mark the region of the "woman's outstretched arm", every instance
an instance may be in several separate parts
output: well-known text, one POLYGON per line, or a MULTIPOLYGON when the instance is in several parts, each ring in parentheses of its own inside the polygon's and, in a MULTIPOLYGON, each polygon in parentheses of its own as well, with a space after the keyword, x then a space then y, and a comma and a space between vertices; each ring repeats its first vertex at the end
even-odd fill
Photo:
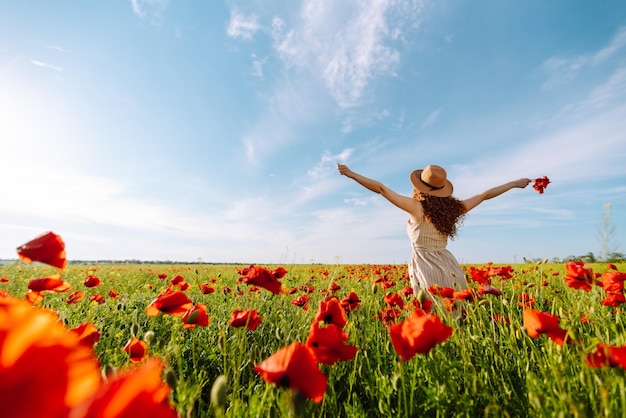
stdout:
POLYGON ((467 212, 477 206, 484 201, 498 196, 514 188, 523 188, 527 187, 531 180, 527 178, 522 178, 491 188, 463 201, 467 212))
POLYGON ((419 203, 413 198, 401 195, 395 192, 377 180, 371 179, 355 172, 348 168, 346 165, 338 164, 337 168, 340 174, 352 179, 362 186, 371 191, 381 195, 394 205, 412 215, 415 215, 420 213, 419 203))
POLYGON ((337 164, 337 168, 340 174, 345 176, 354 180, 362 186, 373 192, 377 193, 382 195, 386 187, 380 182, 376 180, 368 178, 355 172, 354 172, 345 165, 341 164, 337 164))

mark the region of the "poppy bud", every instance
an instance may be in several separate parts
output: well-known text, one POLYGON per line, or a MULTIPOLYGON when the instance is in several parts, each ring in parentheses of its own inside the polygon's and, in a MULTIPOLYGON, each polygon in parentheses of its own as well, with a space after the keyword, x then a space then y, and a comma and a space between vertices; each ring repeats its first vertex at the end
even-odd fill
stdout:
POLYGON ((210 398, 211 404, 215 410, 222 414, 225 408, 227 397, 228 384, 226 376, 220 374, 215 381, 211 389, 210 398))
POLYGON ((190 323, 191 324, 195 323, 197 318, 200 314, 201 313, 199 310, 195 310, 191 312, 188 317, 186 323, 190 323))
POLYGON ((131 327, 131 335, 134 336, 138 335, 139 329, 139 325, 137 323, 133 323, 131 327))
POLYGON ((150 330, 145 333, 143 338, 145 342, 149 344, 153 341, 155 337, 155 333, 152 331, 150 330))
POLYGON ((165 380, 172 390, 175 390, 177 385, 177 378, 175 373, 172 369, 168 369, 165 374, 165 380))
POLYGON ((221 333, 218 337, 217 344, 219 349, 222 353, 225 351, 224 344, 224 337, 221 333))
POLYGON ((378 287, 376 283, 375 282, 372 286, 372 293, 376 294, 378 290, 378 287))
POLYGON ((421 288, 418 292, 416 296, 417 300, 421 303, 419 304, 423 304, 426 299, 428 299, 428 295, 426 290, 421 288))

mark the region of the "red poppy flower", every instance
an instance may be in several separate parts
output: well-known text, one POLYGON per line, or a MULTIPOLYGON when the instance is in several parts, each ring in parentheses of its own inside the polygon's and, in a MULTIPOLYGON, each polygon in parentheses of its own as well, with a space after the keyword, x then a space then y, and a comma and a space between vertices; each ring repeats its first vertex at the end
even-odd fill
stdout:
POLYGON ((410 298, 413 294, 414 296, 414 292, 413 288, 409 285, 408 285, 401 289, 400 293, 406 298, 410 298))
POLYGON ((551 181, 546 177, 548 176, 543 176, 543 177, 535 179, 533 183, 533 187, 539 194, 543 194, 544 190, 548 185, 551 181))
POLYGON ((390 289, 390 288, 395 286, 396 284, 394 281, 390 280, 384 280, 380 282, 381 289, 384 290, 390 289))
POLYGON ((229 323, 232 327, 237 328, 246 326, 249 331, 252 331, 258 327, 262 321, 262 318, 258 314, 258 310, 235 310, 230 316, 229 323))
POLYGON ((347 318, 344 310, 339 301, 336 297, 331 297, 331 298, 321 301, 318 306, 318 310, 314 319, 315 322, 323 322, 326 324, 334 324, 341 328, 345 326, 347 322, 347 318))
POLYGON ((624 290, 624 282, 626 279, 626 273, 622 272, 613 271, 611 272, 606 272, 601 275, 602 281, 602 286, 606 292, 616 292, 624 290))
POLYGON ((400 309, 404 309, 404 301, 400 295, 396 293, 394 293, 390 294, 384 295, 384 300, 387 306, 396 306, 400 309))
MULTIPOLYGON (((281 294, 281 284, 278 280, 278 277, 268 270, 262 267, 256 267, 252 266, 246 270, 245 276, 240 279, 248 285, 255 285, 270 291, 275 294, 281 294)), ((278 273, 284 275, 282 270, 278 273)))
POLYGON ((340 304, 346 313, 358 309, 360 301, 359 297, 358 296, 355 292, 350 292, 347 296, 342 299, 341 298, 340 304))
POLYGON ((103 295, 101 294, 94 294, 90 296, 89 300, 90 302, 94 302, 98 304, 102 304, 105 303, 105 299, 103 295))
POLYGON ((518 296, 518 306, 528 308, 534 306, 535 302, 531 295, 524 293, 523 293, 518 296))
POLYGON ((92 323, 83 323, 72 329, 69 330, 77 335, 81 344, 91 347, 100 339, 100 333, 95 327, 92 323))
POLYGON ((207 314, 206 310, 206 306, 202 304, 197 304, 191 308, 183 315, 182 320, 183 324, 183 328, 189 329, 193 328, 197 326, 206 326, 210 323, 210 319, 207 314))
POLYGON ((44 263, 61 269, 65 268, 67 262, 66 258, 65 245, 60 236, 52 232, 47 232, 22 245, 17 248, 17 252, 20 259, 25 263, 36 262, 44 263))
POLYGON ((440 318, 433 314, 427 314, 419 310, 415 310, 407 320, 393 324, 389 327, 389 331, 394 348, 401 358, 401 362, 406 362, 418 353, 427 353, 435 346, 447 340, 452 334, 452 328, 442 323, 440 318))
POLYGON ((315 292, 315 286, 313 286, 303 285, 298 288, 306 293, 311 293, 315 292))
POLYGON ((181 291, 175 291, 170 289, 166 289, 146 307, 147 316, 156 316, 161 313, 177 316, 181 316, 193 306, 193 302, 188 298, 186 294, 181 291))
POLYGON ((287 271, 285 268, 281 267, 277 267, 276 269, 272 271, 273 276, 279 279, 284 277, 287 273, 287 271))
POLYGON ((157 276, 158 278, 163 280, 167 278, 167 274, 163 273, 159 273, 157 276))
POLYGON ((260 363, 254 366, 254 370, 268 383, 272 383, 280 387, 285 387, 299 392, 316 403, 320 403, 323 399, 324 394, 327 386, 327 378, 319 369, 314 355, 310 348, 303 344, 298 342, 294 342, 289 345, 282 348, 260 363))
POLYGON ((378 318, 385 327, 395 322, 402 314, 400 310, 394 307, 389 306, 385 306, 378 314, 378 318))
POLYGON ((601 301, 602 305, 614 307, 619 306, 625 303, 626 303, 626 298, 622 292, 620 291, 616 291, 618 292, 606 292, 605 298, 601 301))
POLYGON ((23 300, 11 297, 0 297, 0 391, 3 400, 1 416, 10 417, 53 417, 68 416, 70 410, 89 398, 96 390, 100 382, 100 368, 92 350, 80 344, 78 337, 67 330, 57 316, 50 311, 34 307, 23 300))
POLYGON ((420 299, 416 299, 413 301, 413 305, 415 309, 419 309, 425 312, 426 313, 430 313, 432 310, 433 304, 433 300, 429 298, 424 298, 421 302, 420 299))
POLYGON ((591 268, 585 268, 585 263, 581 261, 572 261, 565 264, 567 276, 564 278, 567 286, 576 289, 581 289, 589 292, 594 281, 593 272, 591 268))
POLYGON ((160 360, 151 359, 138 367, 134 367, 115 376, 102 385, 90 401, 83 405, 80 416, 99 418, 124 417, 137 417, 174 418, 178 416, 175 409, 167 402, 170 389, 162 380, 163 366, 160 360))
POLYGON ((292 300, 291 303, 292 304, 296 306, 300 307, 304 310, 307 311, 308 309, 310 298, 307 294, 303 294, 292 300))
POLYGON ((148 355, 148 347, 145 341, 140 340, 135 337, 131 337, 131 338, 127 343, 122 350, 123 351, 129 354, 131 363, 139 363, 146 359, 148 355))
POLYGON ((170 284, 174 286, 178 285, 179 283, 184 282, 184 278, 180 275, 176 275, 175 277, 170 280, 170 284))
POLYGON ((532 309, 526 309, 523 313, 523 323, 528 335, 533 338, 539 338, 541 334, 545 334, 557 344, 562 345, 565 341, 567 332, 558 325, 559 321, 558 316, 532 309))
POLYGON ((618 346, 611 346, 601 343, 597 345, 597 351, 588 355, 585 360, 587 364, 592 367, 620 367, 626 370, 626 345, 618 346))
POLYGON ((448 287, 442 287, 435 285, 433 285, 429 287, 428 291, 430 294, 444 298, 453 298, 455 292, 454 288, 448 287))
POLYGON ((96 287, 102 284, 101 280, 97 277, 92 275, 88 275, 85 279, 83 283, 85 287, 91 288, 96 287))
POLYGON ((340 286, 334 282, 331 282, 329 286, 329 291, 334 293, 340 290, 341 288, 341 286, 340 286))
POLYGON ((489 275, 492 276, 498 276, 501 280, 508 279, 512 278, 513 268, 510 266, 502 266, 500 267, 490 267, 489 270, 489 275))
POLYGON ((490 285, 491 281, 490 277, 491 277, 490 269, 488 268, 479 269, 474 267, 475 266, 470 266, 469 275, 473 280, 479 284, 484 285, 490 285))
POLYGON ((503 292, 499 289, 493 286, 489 285, 479 285, 478 289, 477 290, 478 294, 482 295, 489 294, 497 296, 501 296, 503 292))
POLYGON ((210 294, 215 292, 215 288, 207 284, 199 284, 199 288, 202 293, 205 294, 210 294))
POLYGON ((475 300, 476 296, 475 292, 472 288, 468 288, 460 291, 455 291, 452 299, 455 301, 468 301, 470 302, 475 300))
POLYGON ((9 279, 6 277, 0 277, 0 283, 9 283, 9 279))
POLYGON ((83 300, 84 298, 84 293, 81 291, 76 291, 74 292, 73 292, 69 295, 68 296, 66 300, 67 304, 75 304, 83 300))
POLYGON ((70 283, 62 281, 60 273, 54 275, 48 276, 41 278, 37 278, 29 280, 28 289, 37 292, 47 291, 62 292, 68 291, 71 287, 70 283))
POLYGON ((114 289, 110 289, 108 292, 108 296, 112 299, 116 299, 119 295, 119 292, 115 291, 114 289))
POLYGON ((37 291, 33 291, 29 290, 26 295, 25 298, 28 302, 34 305, 40 302, 44 299, 44 295, 43 292, 37 291))
POLYGON ((356 346, 343 344, 348 340, 348 333, 344 331, 339 327, 332 324, 321 327, 318 322, 314 322, 311 327, 306 343, 312 350, 317 361, 323 364, 331 365, 339 361, 353 360, 358 350, 356 346))

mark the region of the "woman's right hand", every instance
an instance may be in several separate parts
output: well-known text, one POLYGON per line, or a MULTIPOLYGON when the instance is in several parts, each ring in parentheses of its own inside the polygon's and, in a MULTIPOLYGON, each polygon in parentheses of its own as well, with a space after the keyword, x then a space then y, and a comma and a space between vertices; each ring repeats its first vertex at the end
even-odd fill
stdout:
POLYGON ((340 174, 343 175, 348 176, 352 173, 350 169, 346 165, 337 163, 337 168, 340 174))

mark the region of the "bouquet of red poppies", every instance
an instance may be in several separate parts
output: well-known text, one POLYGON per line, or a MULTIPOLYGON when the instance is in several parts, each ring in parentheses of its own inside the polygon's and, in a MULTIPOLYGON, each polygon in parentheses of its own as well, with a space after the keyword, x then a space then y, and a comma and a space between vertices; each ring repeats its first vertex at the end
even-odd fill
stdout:
POLYGON ((536 178, 533 183, 533 187, 539 194, 543 194, 544 190, 548 185, 550 181, 547 176, 542 176, 544 177, 536 178))

